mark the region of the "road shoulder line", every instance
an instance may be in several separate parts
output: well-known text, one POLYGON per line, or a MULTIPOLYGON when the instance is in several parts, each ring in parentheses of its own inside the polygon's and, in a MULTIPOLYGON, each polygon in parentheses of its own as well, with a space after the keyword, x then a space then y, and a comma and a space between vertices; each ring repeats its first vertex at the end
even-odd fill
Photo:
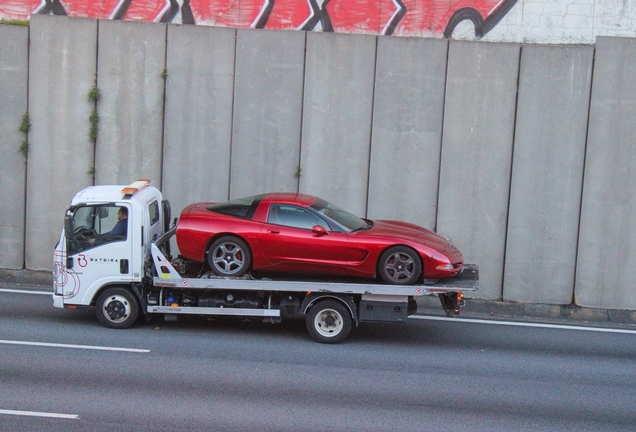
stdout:
POLYGON ((473 319, 461 318, 452 318, 431 316, 411 315, 408 319, 415 319, 437 321, 459 322, 466 323, 509 326, 528 327, 552 329, 587 331, 611 333, 636 334, 636 330, 594 327, 538 323, 532 323, 508 321, 473 319))

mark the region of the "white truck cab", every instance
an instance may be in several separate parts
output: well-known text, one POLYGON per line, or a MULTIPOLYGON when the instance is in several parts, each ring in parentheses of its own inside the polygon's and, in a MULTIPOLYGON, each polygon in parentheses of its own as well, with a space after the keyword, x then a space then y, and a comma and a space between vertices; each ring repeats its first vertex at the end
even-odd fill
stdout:
POLYGON ((163 233, 169 220, 169 205, 163 201, 161 192, 150 184, 150 180, 142 179, 127 186, 95 186, 84 189, 75 195, 66 213, 64 227, 54 253, 54 306, 59 307, 68 307, 93 304, 100 290, 109 286, 122 285, 128 286, 141 282, 144 275, 144 260, 149 254, 151 242, 163 233))

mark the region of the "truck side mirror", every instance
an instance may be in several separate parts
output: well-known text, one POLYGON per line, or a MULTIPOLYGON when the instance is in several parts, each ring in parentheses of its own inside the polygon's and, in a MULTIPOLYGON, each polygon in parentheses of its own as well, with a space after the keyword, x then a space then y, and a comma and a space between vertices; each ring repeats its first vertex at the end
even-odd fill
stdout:
MULTIPOLYGON (((66 250, 68 255, 70 245, 70 241, 74 233, 74 221, 72 213, 69 212, 65 215, 64 226, 66 241, 66 250)), ((73 257, 67 257, 65 265, 67 269, 71 269, 73 266, 73 257)))
POLYGON ((74 231, 74 222, 73 215, 68 213, 65 217, 64 226, 65 232, 67 239, 71 237, 73 235, 74 231))

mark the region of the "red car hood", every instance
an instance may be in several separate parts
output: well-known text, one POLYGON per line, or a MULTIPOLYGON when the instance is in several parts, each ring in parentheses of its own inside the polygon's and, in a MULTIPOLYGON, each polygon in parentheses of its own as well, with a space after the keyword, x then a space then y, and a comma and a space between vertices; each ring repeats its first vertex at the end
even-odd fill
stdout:
POLYGON ((412 224, 405 222, 382 220, 374 220, 372 229, 356 232, 358 236, 399 238, 426 245, 441 252, 448 250, 452 250, 456 249, 448 240, 428 229, 412 224))

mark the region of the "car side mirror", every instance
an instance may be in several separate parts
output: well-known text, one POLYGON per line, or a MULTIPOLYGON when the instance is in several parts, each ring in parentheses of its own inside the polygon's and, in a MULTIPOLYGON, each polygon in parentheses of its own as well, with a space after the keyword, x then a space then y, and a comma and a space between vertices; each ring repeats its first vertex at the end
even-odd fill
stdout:
POLYGON ((323 226, 319 225, 314 225, 312 228, 312 233, 317 236, 323 236, 328 234, 328 232, 323 226))

